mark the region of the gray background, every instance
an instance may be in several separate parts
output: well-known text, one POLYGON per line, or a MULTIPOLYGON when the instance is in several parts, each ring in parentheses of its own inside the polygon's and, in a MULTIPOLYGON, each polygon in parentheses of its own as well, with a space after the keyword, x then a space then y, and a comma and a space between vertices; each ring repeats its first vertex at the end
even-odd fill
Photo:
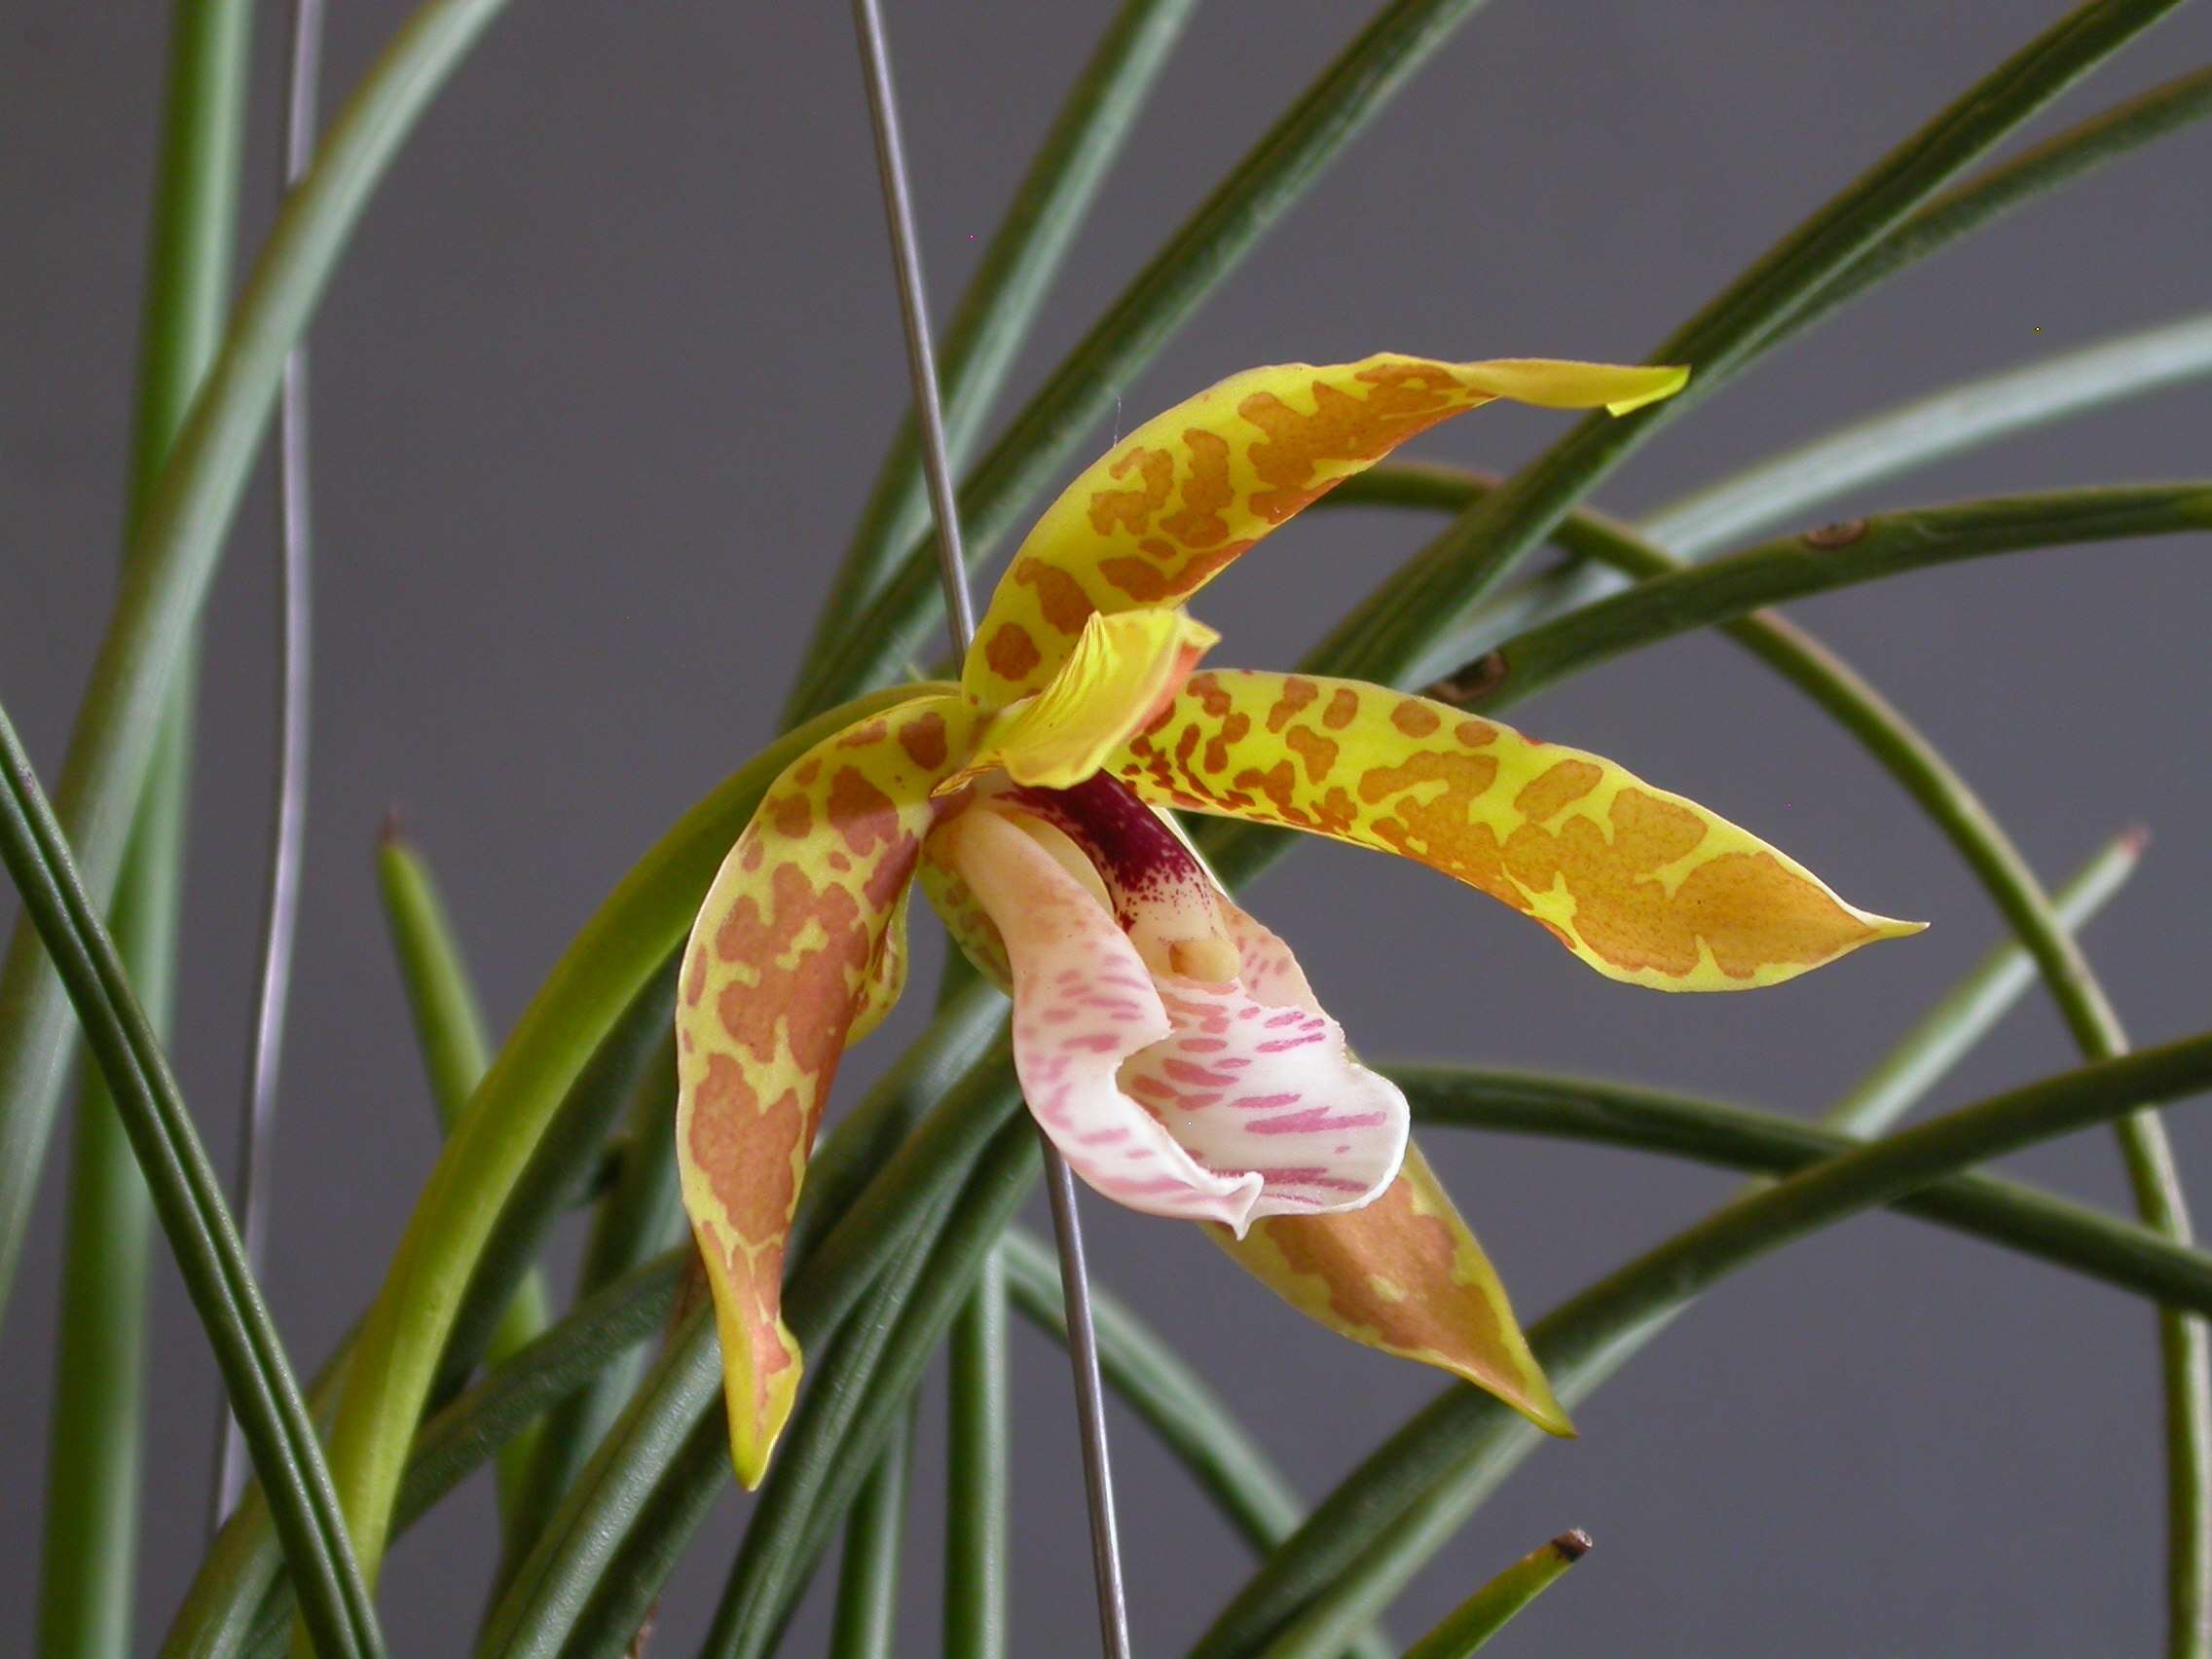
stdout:
MULTIPOLYGON (((369 215, 315 328, 319 629, 310 874, 270 1288, 297 1356, 318 1356, 371 1291, 436 1145, 369 878, 374 827, 397 801, 445 880, 498 1020, 510 1019, 600 893, 681 810, 758 744, 903 392, 893 301, 844 8, 539 3, 501 20, 423 126, 369 215)), ((1505 1653, 2147 1653, 2157 1641, 2160 1554, 2152 1320, 2121 1297, 1909 1222, 1876 1217, 1825 1234, 1734 1279, 1579 1413, 1584 1438, 1531 1460, 1407 1594, 1397 1628, 1417 1631, 1499 1564, 1569 1524, 1592 1530, 1600 1551, 1495 1650, 1505 1653)), ((1395 349, 1437 354, 1639 355, 1760 249, 2060 8, 2004 0, 1874 9, 1841 0, 1518 3, 1467 26, 1124 397, 1131 422, 1238 366, 1395 349)), ((1847 740, 1723 644, 1696 639, 1617 662, 1518 713, 1532 730, 1601 750, 1761 830, 1869 906, 1934 920, 1933 932, 1756 998, 1662 998, 1605 983, 1502 911, 1410 866, 1316 846, 1257 893, 1364 1052, 1612 1073, 1806 1114, 1829 1099, 1995 936, 1994 914, 1937 836, 1847 740)), ((1819 601, 1804 616, 1922 719, 2053 878, 2128 822, 2160 833, 2150 864, 2090 941, 2134 1030, 2154 1039, 2202 1028, 2212 969, 2204 537, 2007 559, 1819 601)), ((55 764, 110 598, 161 46, 153 7, 15 9, 0 113, 1 693, 43 766, 55 764)), ((1862 304, 1651 446, 1604 496, 1629 512, 1882 402, 2205 303, 2207 132, 2198 129, 2074 188, 1862 304)), ((265 482, 249 503, 212 602, 178 1062, 209 1141, 228 1152, 239 1086, 267 785, 271 511, 265 482)), ((1090 1203, 1094 1259, 1235 1400, 1302 1487, 1317 1495, 1436 1384, 1301 1323, 1191 1234, 1090 1203)), ((1356 25, 1353 7, 1220 0, 1192 28, 1026 355, 1017 392, 1033 386, 1167 230, 1356 25)), ((1097 24, 1097 7, 993 4, 893 8, 934 290, 947 308, 1097 24)), ((1727 1178, 1642 1157, 1502 1138, 1437 1137, 1432 1148, 1530 1317, 1717 1199, 1727 1178)), ((1089 1600, 1065 1379, 1055 1349, 1017 1338, 1016 1649, 1086 1651, 1089 1600)), ((1348 512, 1300 526, 1204 596, 1229 663, 1282 664, 1432 529, 1426 521, 1348 512)), ((1856 508, 2037 486, 2202 474, 2212 391, 2197 387, 2113 410, 1839 504, 1856 508)), ((1139 1649, 1173 1651, 1247 1570, 1243 1551, 1135 1422, 1116 1437, 1139 1649)), ((0 1353, 0 1651, 28 1646, 59 1219, 57 1156, 0 1353)), ((197 1559, 214 1378, 166 1262, 159 1273, 143 1630, 153 1641, 197 1559)), ((482 1480, 396 1550, 385 1602, 395 1652, 456 1653, 478 1606, 492 1510, 482 1480)), ((2038 1001, 1942 1089, 1947 1104, 2069 1064, 2063 1035, 2038 1001)), ((2212 32, 2200 14, 2155 33, 2062 108, 2068 121, 2204 58, 2212 32)), ((1560 418, 1501 409, 1432 435, 1419 453, 1503 468, 1560 430, 1560 418)), ((743 1515, 732 1498, 700 1536, 664 1617, 668 1653, 696 1638, 743 1515)), ((905 1647, 935 1645, 936 1397, 917 1482, 905 1647)), ((2110 1138, 2087 1135, 2019 1161, 2022 1173, 2100 1202, 2120 1198, 2110 1138)), ((334 101, 391 27, 397 8, 338 7, 326 84, 334 101)), ((273 15, 260 42, 252 232, 267 222, 278 41, 273 15)), ((2186 1113, 2175 1132, 2202 1200, 2212 1137, 2186 1113)), ((818 1591, 790 1650, 820 1648, 818 1591)), ((855 1057, 846 1101, 897 1040, 855 1057)))

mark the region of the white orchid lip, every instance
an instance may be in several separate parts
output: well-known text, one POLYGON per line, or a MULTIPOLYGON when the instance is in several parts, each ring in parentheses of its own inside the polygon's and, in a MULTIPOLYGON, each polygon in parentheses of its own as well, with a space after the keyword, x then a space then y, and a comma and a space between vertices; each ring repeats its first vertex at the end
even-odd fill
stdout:
POLYGON ((1001 796, 1065 833, 1084 852, 1112 899, 1116 920, 1149 969, 1218 984, 1235 979, 1239 970, 1238 956, 1224 925, 1217 889, 1194 854, 1131 790, 1106 774, 1099 774, 1068 790, 1014 788, 1001 796))
POLYGON ((1282 941, 1220 895, 1196 858, 1155 815, 1107 779, 1074 792, 1011 791, 986 798, 940 830, 944 852, 999 931, 1011 969, 1015 1062, 1031 1109, 1080 1176, 1110 1198, 1144 1212, 1223 1223, 1238 1235, 1266 1215, 1314 1215, 1362 1207, 1389 1186, 1405 1155, 1409 1111, 1396 1087, 1355 1062, 1282 941), (1200 977, 1178 965, 1201 949, 1227 971, 1200 977), (1151 929, 1155 952, 1139 952, 1137 928, 1151 929), (1066 867, 1076 857, 1088 863, 1089 882, 1066 867))

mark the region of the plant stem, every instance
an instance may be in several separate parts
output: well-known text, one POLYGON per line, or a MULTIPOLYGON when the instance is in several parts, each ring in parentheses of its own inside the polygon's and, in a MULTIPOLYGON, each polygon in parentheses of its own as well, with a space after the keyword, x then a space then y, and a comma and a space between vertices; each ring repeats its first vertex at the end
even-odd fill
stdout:
MULTIPOLYGON (((152 1217, 148 1195, 111 1095, 96 1071, 89 1069, 80 1084, 65 1227, 38 1607, 38 1651, 48 1659, 118 1659, 131 1648, 144 1419, 147 1286, 152 1217)), ((229 295, 247 72, 249 8, 240 0, 173 6, 159 156, 154 185, 126 506, 127 543, 218 340, 229 295)), ((112 925, 127 974, 139 990, 155 1031, 166 1037, 172 1011, 197 675, 189 646, 181 657, 117 885, 112 925)), ((0 1306, 10 1248, 0 1235, 0 1306)))

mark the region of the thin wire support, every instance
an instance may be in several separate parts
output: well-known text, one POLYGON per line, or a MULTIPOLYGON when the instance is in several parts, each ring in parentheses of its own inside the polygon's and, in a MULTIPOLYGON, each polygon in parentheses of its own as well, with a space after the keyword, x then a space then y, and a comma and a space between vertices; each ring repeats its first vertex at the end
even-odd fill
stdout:
MULTIPOLYGON (((264 1259, 269 1211, 269 1175, 277 1118, 277 1090, 301 895, 309 742, 311 630, 308 384, 305 348, 295 348, 284 364, 278 415, 279 642, 278 654, 279 701, 273 829, 246 1094, 239 1141, 239 1215, 248 1264, 258 1272, 264 1259)), ((293 0, 287 72, 282 187, 288 193, 312 164, 316 123, 316 93, 322 31, 322 0, 293 0)), ((239 1498, 248 1467, 240 1425, 223 1407, 209 1516, 210 1536, 239 1498)))
MULTIPOLYGON (((955 652, 964 654, 973 639, 974 623, 948 451, 943 425, 912 208, 890 67, 888 43, 878 0, 851 0, 863 61, 884 203, 899 288, 908 366, 937 534, 937 550, 955 652)), ((1076 1393, 1096 1581, 1102 1650, 1110 1659, 1129 1659, 1130 1645, 1115 1515, 1104 1406, 1074 1179, 1065 1161, 1040 1127, 1039 1134, 1057 1244, 1076 1393)))

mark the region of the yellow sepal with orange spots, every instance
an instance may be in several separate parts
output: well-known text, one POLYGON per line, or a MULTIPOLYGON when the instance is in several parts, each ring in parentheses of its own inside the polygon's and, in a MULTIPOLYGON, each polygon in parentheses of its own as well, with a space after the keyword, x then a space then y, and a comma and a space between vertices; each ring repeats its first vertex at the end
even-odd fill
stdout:
MULTIPOLYGON (((988 721, 969 761, 939 785, 940 793, 949 793, 988 770, 1003 769, 1019 785, 1065 789, 1086 780, 1163 705, 1220 636, 1179 609, 1140 609, 1113 615, 1093 614, 1086 622, 1074 645, 1045 688, 1000 710, 988 721)), ((968 673, 974 678, 980 654, 971 650, 968 673)), ((985 697, 971 697, 987 705, 988 671, 983 676, 985 697)))
POLYGON ((725 860, 701 908, 683 958, 677 1014, 679 1084, 676 1135, 682 1199, 707 1270, 721 1346, 733 1464, 746 1487, 757 1485, 795 1397, 802 1357, 779 1311, 785 1244, 824 1103, 845 1046, 886 1012, 903 977, 903 941, 894 937, 923 837, 940 809, 931 792, 972 744, 976 714, 963 698, 940 691, 860 722, 812 749, 778 779, 725 860))
POLYGON ((1499 1277, 1417 1146, 1409 1143, 1401 1172, 1389 1188, 1366 1208, 1317 1216, 1274 1217, 1257 1222, 1242 1240, 1219 1225, 1205 1229, 1232 1257, 1297 1309, 1341 1335, 1390 1354, 1444 1369, 1492 1393, 1548 1433, 1574 1434, 1518 1323, 1499 1277))
POLYGON ((1016 553, 978 628, 963 683, 988 705, 1004 705, 1046 683, 1074 646, 1091 613, 1180 606, 1241 553, 1323 493, 1438 423, 1500 398, 1556 408, 1606 408, 1618 415, 1671 395, 1687 381, 1687 369, 1523 359, 1449 364, 1390 352, 1344 365, 1278 364, 1234 375, 1141 425, 1077 478, 1039 520, 1016 553))
POLYGON ((897 1005, 904 990, 909 971, 908 917, 912 884, 903 885, 878 940, 876 954, 864 978, 846 1044, 849 1048, 869 1036, 897 1005))
POLYGON ((1739 827, 1600 757, 1538 741, 1431 701, 1354 682, 1240 671, 1197 673, 1162 716, 1113 763, 1113 770, 1151 802, 1295 828, 1419 860, 1538 920, 1582 960, 1609 977, 1669 990, 1737 990, 1778 983, 1874 940, 1917 933, 1923 925, 1879 917, 1846 903, 1806 868, 1739 827))

